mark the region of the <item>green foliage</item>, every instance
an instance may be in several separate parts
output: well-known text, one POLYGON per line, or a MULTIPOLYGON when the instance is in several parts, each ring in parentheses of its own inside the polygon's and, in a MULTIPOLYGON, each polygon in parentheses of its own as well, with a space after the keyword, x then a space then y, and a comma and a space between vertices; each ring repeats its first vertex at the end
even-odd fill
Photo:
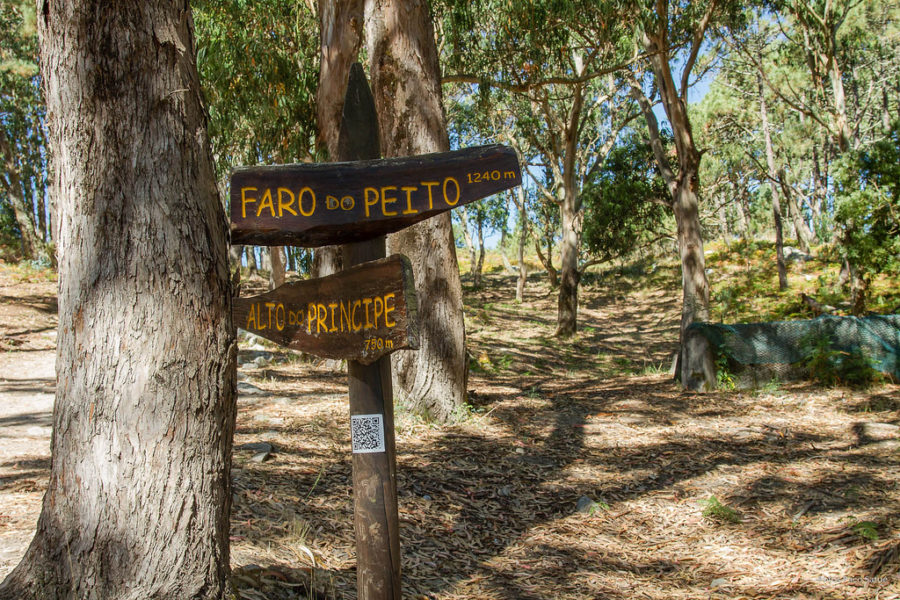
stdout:
POLYGON ((192 3, 196 27, 198 66, 210 116, 209 129, 219 178, 225 177, 233 166, 244 164, 295 162, 309 159, 315 152, 316 121, 315 96, 317 87, 319 38, 317 15, 306 3, 289 0, 264 0, 256 3, 243 0, 200 0, 192 3))
POLYGON ((723 523, 729 523, 736 524, 741 522, 741 516, 738 511, 722 503, 715 497, 715 496, 711 496, 706 500, 701 501, 700 504, 704 506, 702 514, 705 518, 723 523))
POLYGON ((727 355, 723 353, 716 357, 715 363, 717 384, 717 389, 734 390, 736 387, 736 382, 733 374, 731 365, 727 355))
POLYGON ((802 365, 808 369, 810 377, 814 380, 828 386, 843 385, 854 387, 863 387, 884 381, 884 375, 874 368, 871 361, 857 349, 850 351, 841 350, 834 347, 831 339, 825 336, 812 334, 800 340, 805 358, 802 365))
POLYGON ((45 112, 38 70, 38 43, 36 29, 34 3, 20 0, 0 0, 0 28, 4 33, 0 38, 0 244, 17 247, 22 234, 15 219, 11 202, 12 196, 20 199, 31 221, 42 225, 39 235, 46 233, 46 208, 44 204, 44 191, 47 185, 48 170, 44 131, 45 112))
POLYGON ((644 245, 670 227, 667 221, 669 213, 664 204, 669 194, 664 182, 656 170, 648 141, 635 132, 630 132, 609 155, 594 179, 586 184, 582 192, 585 209, 583 240, 587 250, 593 255, 612 258, 627 254, 644 245))
POLYGON ((835 177, 837 184, 835 219, 843 229, 841 249, 842 255, 869 277, 882 272, 897 272, 900 268, 900 121, 895 121, 887 137, 862 148, 844 154, 835 162, 835 177))

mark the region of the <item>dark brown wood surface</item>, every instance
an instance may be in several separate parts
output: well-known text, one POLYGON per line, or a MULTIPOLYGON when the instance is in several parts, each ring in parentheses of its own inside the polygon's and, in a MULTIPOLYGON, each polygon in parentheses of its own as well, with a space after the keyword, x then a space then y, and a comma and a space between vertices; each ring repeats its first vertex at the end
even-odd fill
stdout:
MULTIPOLYGON (((354 520, 357 554, 357 596, 359 600, 401 600, 401 581, 399 527, 391 357, 387 355, 369 366, 357 361, 348 361, 350 418, 366 415, 382 415, 384 452, 357 452, 355 439, 353 457, 354 520)), ((379 157, 378 124, 373 97, 361 65, 356 63, 351 68, 343 111, 338 147, 339 160, 362 160, 379 157)), ((370 240, 343 246, 345 269, 385 256, 385 237, 379 236, 370 240)))
POLYGON ((317 246, 358 242, 401 230, 417 222, 521 184, 521 173, 515 151, 502 145, 488 145, 450 152, 400 158, 317 164, 301 164, 237 168, 231 177, 231 235, 233 244, 317 246))
POLYGON ((356 360, 367 365, 394 350, 417 347, 417 306, 411 268, 408 259, 400 254, 388 258, 367 263, 328 277, 286 284, 264 294, 250 298, 235 298, 233 311, 235 326, 285 346, 327 358, 340 358, 356 360))

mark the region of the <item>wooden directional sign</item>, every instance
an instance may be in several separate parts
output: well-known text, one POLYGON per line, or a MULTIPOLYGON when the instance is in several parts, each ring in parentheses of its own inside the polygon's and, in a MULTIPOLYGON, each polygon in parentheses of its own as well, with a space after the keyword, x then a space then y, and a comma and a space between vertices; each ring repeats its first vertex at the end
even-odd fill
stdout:
POLYGON ((515 151, 502 145, 489 145, 450 152, 399 158, 336 163, 306 164, 237 168, 231 177, 231 210, 232 244, 291 245, 308 247, 355 242, 398 231, 420 221, 521 184, 521 174, 515 151))
POLYGON ((235 326, 285 346, 327 358, 339 358, 356 360, 368 365, 380 357, 402 348, 418 348, 417 305, 409 259, 402 255, 394 255, 387 258, 366 263, 331 276, 283 285, 267 293, 251 298, 235 298, 233 310, 235 326))

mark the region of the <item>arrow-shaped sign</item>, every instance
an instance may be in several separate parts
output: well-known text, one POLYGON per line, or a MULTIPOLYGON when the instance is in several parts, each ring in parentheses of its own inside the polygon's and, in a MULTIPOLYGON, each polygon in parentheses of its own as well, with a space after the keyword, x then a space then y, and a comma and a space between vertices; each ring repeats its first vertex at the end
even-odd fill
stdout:
POLYGON ((235 298, 233 308, 235 326, 282 345, 327 358, 353 359, 367 365, 386 354, 402 348, 418 348, 417 305, 409 259, 402 255, 394 255, 387 258, 367 263, 330 276, 283 285, 267 293, 251 298, 235 298))
POLYGON ((232 244, 291 245, 308 247, 355 242, 398 231, 420 221, 521 184, 521 173, 515 151, 502 145, 490 145, 449 152, 400 158, 336 163, 301 164, 237 168, 231 177, 231 202, 232 244))

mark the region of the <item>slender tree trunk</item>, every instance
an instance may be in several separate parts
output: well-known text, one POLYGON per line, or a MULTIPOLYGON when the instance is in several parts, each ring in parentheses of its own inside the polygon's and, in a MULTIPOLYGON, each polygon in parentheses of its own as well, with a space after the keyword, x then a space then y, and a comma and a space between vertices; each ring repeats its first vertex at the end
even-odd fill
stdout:
POLYGON ((255 248, 254 246, 244 246, 246 254, 248 266, 248 270, 250 275, 258 275, 259 268, 256 257, 255 248))
POLYGON ((5 130, 0 127, 0 154, 3 158, 6 177, 0 180, 7 193, 21 237, 20 241, 23 258, 30 260, 37 258, 43 251, 43 244, 37 230, 33 216, 33 207, 29 207, 23 194, 23 189, 18 166, 16 162, 16 150, 7 138, 5 130))
POLYGON ((580 274, 578 268, 578 256, 580 244, 580 216, 576 204, 577 200, 574 189, 566 189, 564 199, 560 204, 562 231, 560 246, 560 269, 558 303, 558 320, 555 335, 562 337, 568 337, 575 334, 577 329, 578 289, 580 274))
POLYGON ((546 255, 541 246, 542 240, 535 238, 535 248, 538 259, 547 272, 551 288, 558 288, 560 284, 558 271, 554 266, 552 262, 552 247, 551 243, 548 239, 547 242, 546 255))
POLYGON ((475 285, 480 288, 482 284, 483 270, 485 255, 485 250, 483 230, 483 221, 479 220, 477 224, 478 254, 477 263, 475 271, 476 282, 475 285))
POLYGON ((777 177, 780 183, 781 189, 788 204, 790 213, 797 239, 799 248, 806 253, 811 252, 811 243, 813 235, 809 228, 804 221, 786 173, 782 167, 778 172, 777 177))
MULTIPOLYGON (((412 260, 419 303, 420 329, 420 349, 416 352, 399 351, 394 356, 394 389, 397 396, 438 420, 448 420, 465 401, 467 372, 461 286, 449 212, 413 226, 388 238, 388 251, 404 253, 412 260)), ((373 87, 379 118, 383 156, 390 157, 449 150, 449 145, 442 103, 438 58, 428 2, 424 0, 366 0, 366 29, 373 87)))
MULTIPOLYGON (((681 347, 680 360, 681 383, 685 388, 695 390, 710 390, 714 388, 716 379, 711 349, 706 338, 701 335, 688 335, 688 327, 695 321, 709 321, 709 284, 706 274, 698 196, 700 155, 696 148, 684 101, 676 93, 668 63, 662 54, 652 59, 655 77, 663 95, 663 102, 674 133, 679 164, 677 176, 673 171, 662 143, 657 120, 648 100, 639 89, 633 88, 633 95, 637 99, 648 126, 652 149, 658 166, 672 194, 672 206, 677 228, 677 244, 681 259, 683 298, 680 338, 681 347)), ((655 42, 648 45, 648 50, 654 51, 666 45, 655 42)))
POLYGON ((53 167, 53 187, 60 214, 58 382, 53 414, 51 474, 35 536, 25 556, 0 588, 0 598, 48 600, 226 599, 229 553, 230 468, 235 409, 235 350, 226 249, 227 225, 216 189, 195 62, 191 15, 185 2, 72 2, 42 2, 37 13, 53 167))
POLYGON ((476 288, 479 287, 478 277, 476 275, 476 262, 477 264, 476 249, 470 232, 467 207, 463 206, 458 209, 458 213, 463 233, 464 242, 470 258, 470 273, 473 279, 473 284, 476 288))
POLYGON ((271 268, 270 275, 269 290, 274 289, 284 284, 286 267, 285 246, 273 246, 269 248, 271 268))
POLYGON ((243 252, 244 246, 240 245, 232 245, 229 249, 229 257, 230 280, 235 293, 238 292, 241 280, 241 274, 243 252))
POLYGON ((770 131, 767 108, 763 85, 762 76, 758 74, 757 79, 761 121, 764 137, 766 159, 773 210, 773 217, 775 232, 776 260, 780 291, 785 291, 788 287, 787 273, 784 259, 782 214, 779 190, 773 181, 776 177, 776 169, 770 131))
POLYGON ((527 279, 527 266, 525 262, 525 251, 527 235, 526 229, 527 227, 527 218, 523 208, 520 208, 520 229, 517 250, 517 254, 518 274, 516 292, 516 302, 521 303, 524 301, 524 296, 527 279))

